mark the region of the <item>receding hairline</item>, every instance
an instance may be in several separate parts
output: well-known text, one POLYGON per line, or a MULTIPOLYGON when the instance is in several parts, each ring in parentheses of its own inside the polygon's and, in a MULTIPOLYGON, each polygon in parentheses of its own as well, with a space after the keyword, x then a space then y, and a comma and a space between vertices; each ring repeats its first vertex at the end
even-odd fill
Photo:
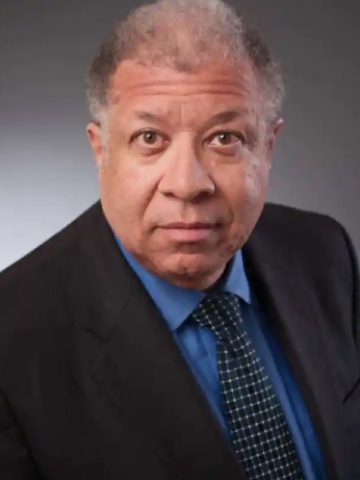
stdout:
POLYGON ((88 94, 90 110, 93 116, 106 106, 109 100, 108 95, 114 73, 124 60, 134 60, 145 66, 168 67, 179 72, 195 72, 200 67, 210 63, 214 54, 220 55, 227 64, 238 65, 241 58, 248 57, 254 72, 263 85, 263 94, 272 116, 276 116, 280 109, 283 95, 283 87, 281 75, 265 44, 261 40, 258 34, 249 28, 244 21, 243 16, 236 16, 234 8, 220 0, 162 0, 137 8, 123 21, 115 29, 102 45, 98 54, 95 58, 89 73, 88 82, 88 94), (203 25, 198 21, 196 16, 190 14, 197 10, 204 12, 203 25), (176 22, 178 18, 189 23, 182 23, 185 27, 182 31, 176 22))

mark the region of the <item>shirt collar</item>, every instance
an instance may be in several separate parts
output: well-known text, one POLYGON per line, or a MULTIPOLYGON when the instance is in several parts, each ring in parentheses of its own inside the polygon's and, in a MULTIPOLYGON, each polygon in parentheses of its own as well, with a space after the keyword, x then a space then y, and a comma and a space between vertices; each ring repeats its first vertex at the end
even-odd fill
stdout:
MULTIPOLYGON (((183 323, 205 296, 207 292, 181 288, 169 283, 144 269, 124 247, 119 238, 115 236, 116 241, 119 247, 129 264, 141 281, 167 323, 171 331, 176 331, 183 323)), ((238 250, 229 264, 228 271, 220 289, 238 296, 244 301, 249 304, 251 303, 250 289, 244 268, 242 252, 238 250)))

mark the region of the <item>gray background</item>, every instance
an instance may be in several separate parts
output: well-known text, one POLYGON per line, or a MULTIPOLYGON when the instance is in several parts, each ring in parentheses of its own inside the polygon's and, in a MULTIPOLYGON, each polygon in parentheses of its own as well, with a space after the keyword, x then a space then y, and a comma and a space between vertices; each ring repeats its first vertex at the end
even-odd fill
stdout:
MULTIPOLYGON (((31 250, 78 215, 98 197, 96 171, 86 139, 84 128, 88 118, 84 97, 84 78, 87 67, 98 44, 117 18, 141 2, 46 0, 0 0, 0 236, 0 270, 31 250)), ((359 206, 360 182, 359 144, 360 140, 360 9, 358 0, 301 0, 249 0, 237 2, 264 34, 283 65, 287 86, 287 98, 284 110, 285 124, 275 155, 268 200, 330 214, 343 223, 351 235, 359 252, 360 246, 359 206)))

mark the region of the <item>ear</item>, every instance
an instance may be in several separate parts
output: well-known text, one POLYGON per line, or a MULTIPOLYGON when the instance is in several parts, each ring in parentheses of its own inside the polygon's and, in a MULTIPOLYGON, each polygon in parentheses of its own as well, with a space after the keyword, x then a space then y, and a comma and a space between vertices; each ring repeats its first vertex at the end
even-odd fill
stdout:
POLYGON ((283 117, 282 119, 281 117, 275 121, 269 128, 267 143, 267 154, 269 159, 271 159, 273 152, 275 147, 276 139, 284 123, 283 117))
POLYGON ((97 166, 100 169, 105 162, 107 153, 104 144, 103 137, 104 133, 100 125, 92 122, 87 125, 86 129, 87 135, 91 148, 92 149, 97 166))

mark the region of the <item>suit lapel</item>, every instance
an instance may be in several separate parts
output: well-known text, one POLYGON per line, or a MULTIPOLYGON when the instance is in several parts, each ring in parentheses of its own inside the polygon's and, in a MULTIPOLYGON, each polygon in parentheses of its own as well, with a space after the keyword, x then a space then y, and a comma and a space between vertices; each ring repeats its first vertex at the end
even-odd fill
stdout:
POLYGON ((244 263, 251 284, 273 327, 310 415, 320 446, 323 456, 328 479, 350 478, 345 474, 350 463, 347 459, 346 444, 339 407, 338 394, 331 379, 331 365, 325 350, 326 341, 324 341, 319 323, 319 312, 312 291, 303 283, 277 265, 272 265, 268 260, 271 256, 271 248, 267 244, 268 254, 264 256, 264 238, 260 241, 260 237, 256 232, 244 249, 244 263))
POLYGON ((139 428, 139 433, 145 435, 149 441, 168 461, 181 478, 194 478, 203 480, 242 479, 241 472, 230 448, 212 415, 206 402, 163 320, 157 313, 150 300, 139 289, 134 291, 125 308, 121 313, 118 326, 104 352, 95 365, 94 375, 111 397, 130 417, 135 428, 139 428))

